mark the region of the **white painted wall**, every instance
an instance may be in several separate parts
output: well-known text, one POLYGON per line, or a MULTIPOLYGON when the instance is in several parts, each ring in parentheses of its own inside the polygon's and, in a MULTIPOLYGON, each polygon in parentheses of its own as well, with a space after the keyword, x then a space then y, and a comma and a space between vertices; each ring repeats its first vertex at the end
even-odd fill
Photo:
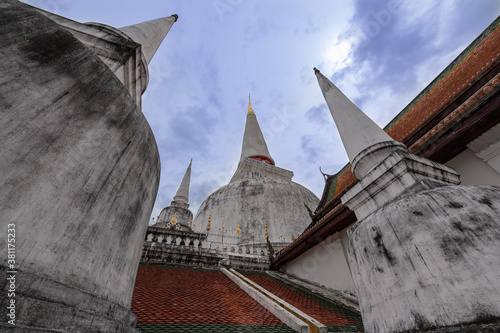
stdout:
POLYGON ((446 163, 444 164, 455 169, 461 175, 461 183, 465 185, 480 184, 500 186, 500 173, 498 172, 491 166, 475 155, 471 149, 467 148, 466 150, 446 163))
POLYGON ((344 252, 347 247, 348 237, 345 229, 330 236, 319 244, 288 263, 284 266, 285 273, 291 276, 332 289, 350 293, 356 295, 356 290, 344 252))

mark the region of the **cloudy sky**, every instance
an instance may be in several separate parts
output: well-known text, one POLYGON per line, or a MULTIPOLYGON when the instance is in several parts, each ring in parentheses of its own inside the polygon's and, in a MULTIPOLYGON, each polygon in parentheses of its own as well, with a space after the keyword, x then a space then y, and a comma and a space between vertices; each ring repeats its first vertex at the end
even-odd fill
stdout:
POLYGON ((383 127, 423 89, 500 14, 499 0, 390 1, 360 0, 272 0, 85 0, 24 0, 29 4, 81 22, 97 22, 120 27, 175 14, 180 15, 150 65, 150 83, 143 97, 143 111, 153 129, 159 149, 162 163, 161 180, 153 215, 157 215, 162 208, 170 204, 189 162, 193 157, 190 202, 193 214, 209 194, 229 181, 236 168, 240 155, 249 94, 270 152, 278 166, 293 171, 295 181, 304 185, 321 198, 324 183, 319 167, 327 174, 336 174, 348 161, 313 72, 313 67, 317 67, 363 110, 383 127))

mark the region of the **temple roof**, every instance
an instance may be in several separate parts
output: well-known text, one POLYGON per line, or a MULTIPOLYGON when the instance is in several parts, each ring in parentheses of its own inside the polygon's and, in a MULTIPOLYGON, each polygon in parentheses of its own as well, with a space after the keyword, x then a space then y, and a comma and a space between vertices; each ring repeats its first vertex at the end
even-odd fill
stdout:
MULTIPOLYGON (((191 269, 159 266, 157 262, 155 266, 139 265, 132 302, 132 310, 137 316, 137 329, 143 332, 257 332, 277 333, 293 332, 295 331, 286 325, 229 279, 223 272, 204 269, 191 269)), ((306 288, 299 288, 264 274, 245 273, 244 276, 274 295, 327 326, 332 331, 351 331, 364 332, 360 314, 314 293, 306 288)))

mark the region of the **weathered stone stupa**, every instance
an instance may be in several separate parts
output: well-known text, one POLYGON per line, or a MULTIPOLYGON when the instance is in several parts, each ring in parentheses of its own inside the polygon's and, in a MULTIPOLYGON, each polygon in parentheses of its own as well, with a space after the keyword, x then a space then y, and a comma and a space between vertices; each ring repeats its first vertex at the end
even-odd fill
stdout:
POLYGON ((195 218, 196 229, 200 232, 208 232, 208 242, 220 244, 239 244, 266 248, 266 224, 270 242, 283 244, 291 242, 294 235, 301 234, 310 223, 311 219, 307 207, 313 209, 319 204, 319 199, 309 190, 303 186, 292 181, 293 172, 277 167, 269 151, 249 99, 248 109, 240 162, 230 182, 207 197, 201 205, 195 218), (211 224, 208 231, 206 227, 210 216, 211 224))
POLYGON ((372 121, 323 75, 315 68, 319 84, 340 134, 351 163, 353 174, 360 180, 341 197, 342 203, 353 210, 358 220, 349 230, 348 258, 350 270, 356 287, 364 326, 367 332, 499 332, 500 304, 499 256, 500 250, 500 187, 485 185, 460 185, 459 174, 445 165, 411 154, 404 144, 394 140, 372 121))
MULTIPOLYGON (((141 95, 146 88, 148 75, 147 58, 151 57, 177 18, 173 16, 134 26, 134 30, 154 33, 158 38, 136 40, 125 32, 107 25, 90 23, 84 24, 36 9, 18 1, 0 1, 0 74, 1 145, 0 178, 0 201, 1 233, 17 235, 14 260, 0 263, 0 272, 5 278, 8 273, 16 280, 15 296, 1 298, 2 309, 12 304, 14 325, 3 320, 0 324, 2 332, 7 328, 25 332, 135 332, 136 316, 130 311, 133 288, 143 242, 159 183, 160 159, 153 134, 141 110, 141 95)), ((0 246, 7 250, 7 236, 0 238, 0 246)), ((7 280, 3 277, 0 289, 7 291, 7 280)))

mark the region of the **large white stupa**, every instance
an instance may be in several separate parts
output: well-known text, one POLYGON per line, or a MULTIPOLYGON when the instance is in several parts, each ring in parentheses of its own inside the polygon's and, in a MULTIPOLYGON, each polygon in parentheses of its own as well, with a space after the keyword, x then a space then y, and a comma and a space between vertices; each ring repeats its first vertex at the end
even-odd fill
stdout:
POLYGON ((208 233, 207 241, 225 246, 230 244, 249 245, 260 247, 266 247, 266 230, 271 244, 279 247, 291 242, 294 237, 300 235, 311 222, 311 217, 308 209, 314 210, 319 203, 319 199, 309 190, 303 186, 292 181, 293 172, 277 167, 269 152, 264 138, 249 100, 248 110, 243 140, 241 157, 238 167, 229 183, 217 190, 206 198, 201 205, 195 218, 196 231, 208 233))

